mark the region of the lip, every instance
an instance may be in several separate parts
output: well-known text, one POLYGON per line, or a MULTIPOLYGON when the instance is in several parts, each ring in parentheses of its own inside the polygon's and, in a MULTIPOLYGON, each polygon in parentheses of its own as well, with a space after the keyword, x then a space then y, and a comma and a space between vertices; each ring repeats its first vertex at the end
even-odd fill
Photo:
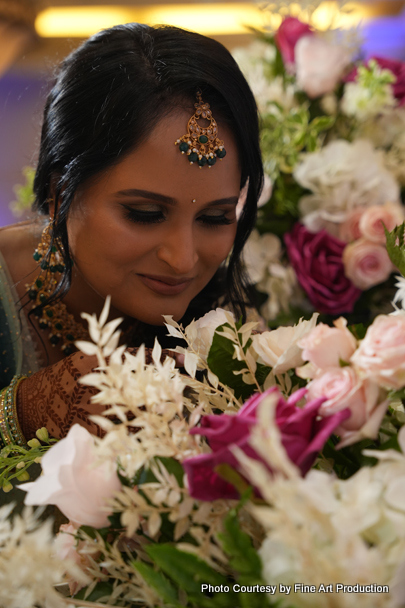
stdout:
POLYGON ((193 279, 194 278, 186 278, 176 279, 172 277, 153 275, 147 275, 139 274, 137 275, 143 283, 153 291, 161 295, 177 295, 183 292, 189 286, 193 279))

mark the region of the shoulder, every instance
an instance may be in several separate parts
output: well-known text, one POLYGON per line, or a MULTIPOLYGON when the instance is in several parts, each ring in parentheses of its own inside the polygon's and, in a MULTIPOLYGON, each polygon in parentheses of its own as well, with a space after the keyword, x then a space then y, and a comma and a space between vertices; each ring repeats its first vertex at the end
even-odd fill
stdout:
POLYGON ((18 289, 18 285, 21 281, 24 285, 25 282, 36 269, 37 265, 33 259, 33 253, 38 244, 41 233, 41 226, 38 222, 23 222, 2 228, 0 228, 0 251, 4 259, 11 277, 18 289))

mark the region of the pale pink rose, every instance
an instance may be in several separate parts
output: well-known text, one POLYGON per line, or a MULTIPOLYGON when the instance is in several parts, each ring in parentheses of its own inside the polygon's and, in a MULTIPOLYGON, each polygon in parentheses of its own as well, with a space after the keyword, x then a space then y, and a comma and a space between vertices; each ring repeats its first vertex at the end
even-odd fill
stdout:
POLYGON ((360 230, 359 225, 360 219, 364 212, 366 208, 364 207, 358 207, 349 213, 346 219, 339 227, 339 231, 338 238, 344 242, 349 243, 358 239, 362 236, 360 230))
POLYGON ((303 349, 302 354, 303 360, 309 361, 318 368, 339 367, 340 360, 348 362, 355 351, 357 344, 356 340, 350 331, 346 328, 347 322, 342 316, 334 322, 335 327, 330 327, 326 324, 320 323, 298 342, 298 346, 303 349))
POLYGON ((381 386, 388 389, 399 389, 405 386, 405 315, 380 315, 376 317, 372 324, 367 330, 365 337, 351 359, 354 366, 359 369, 364 376, 372 379, 381 386))
POLYGON ((328 416, 349 408, 352 416, 342 422, 335 432, 342 440, 339 446, 348 445, 366 437, 376 438, 387 407, 387 401, 381 402, 379 386, 368 379, 361 379, 352 367, 346 366, 344 367, 336 367, 320 370, 315 379, 308 384, 308 399, 316 399, 322 396, 326 398, 319 411, 320 416, 328 416))
POLYGON ((344 250, 342 258, 346 275, 357 288, 364 290, 381 283, 388 279, 394 268, 392 263, 384 246, 364 238, 361 238, 356 241, 347 245, 344 250))
MULTIPOLYGON (((71 523, 60 525, 59 532, 54 539, 54 553, 56 558, 63 562, 63 561, 68 560, 75 563, 84 571, 91 565, 90 555, 79 553, 80 548, 84 546, 83 542, 76 543, 75 535, 78 529, 71 523)), ((73 580, 68 574, 67 579, 71 595, 75 595, 78 591, 86 585, 86 583, 82 581, 73 580)))
POLYGON ((260 356, 260 362, 267 366, 272 367, 275 374, 280 374, 297 367, 303 363, 301 348, 298 346, 300 339, 315 327, 319 313, 314 313, 309 321, 301 319, 296 326, 279 327, 271 331, 267 331, 252 336, 252 348, 260 356))
POLYGON ((384 229, 384 224, 388 231, 392 231, 396 226, 401 224, 404 220, 404 212, 402 206, 398 204, 388 203, 384 205, 375 205, 371 206, 364 211, 359 222, 359 226, 362 236, 369 240, 385 245, 386 239, 384 229))
POLYGON ((69 431, 68 435, 50 448, 43 457, 41 463, 43 473, 36 481, 20 485, 19 488, 27 492, 25 499, 25 505, 44 505, 49 504, 56 505, 65 516, 76 526, 87 525, 96 528, 109 526, 108 513, 106 506, 106 501, 122 488, 117 475, 115 466, 108 462, 95 465, 94 438, 86 429, 76 423, 69 431))
POLYGON ((295 46, 295 58, 297 82, 297 86, 308 94, 309 98, 315 98, 325 94, 333 92, 336 86, 340 80, 345 69, 350 63, 351 57, 343 47, 332 43, 322 37, 313 35, 307 35, 300 38, 295 46))

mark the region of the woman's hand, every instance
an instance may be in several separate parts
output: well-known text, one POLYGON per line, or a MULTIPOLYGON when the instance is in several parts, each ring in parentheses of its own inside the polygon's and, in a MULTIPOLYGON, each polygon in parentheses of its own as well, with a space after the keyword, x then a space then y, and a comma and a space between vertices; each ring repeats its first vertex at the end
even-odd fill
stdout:
POLYGON ((20 383, 17 394, 17 406, 18 418, 24 437, 28 440, 34 437, 38 428, 47 427, 50 436, 58 439, 64 437, 75 423, 78 423, 94 434, 100 436, 102 431, 97 425, 89 420, 89 414, 100 414, 103 406, 91 403, 91 397, 98 392, 96 388, 87 386, 78 382, 79 378, 92 371, 97 365, 97 358, 93 356, 87 356, 79 351, 68 356, 57 363, 47 367, 34 374, 20 383))
MULTIPOLYGON (((18 418, 24 437, 28 440, 34 437, 37 430, 46 426, 50 436, 58 439, 66 436, 70 428, 76 423, 86 428, 89 432, 98 436, 102 436, 104 431, 88 418, 90 414, 100 414, 105 407, 91 402, 91 397, 97 393, 98 389, 78 382, 79 378, 93 371, 98 365, 96 356, 88 356, 78 351, 68 356, 59 362, 43 369, 24 380, 20 383, 17 394, 17 406, 18 418)), ((145 358, 147 364, 152 362, 151 349, 146 349, 145 358)), ((170 351, 162 350, 162 361, 168 356, 174 356, 170 351)), ((127 350, 135 355, 137 349, 131 348, 127 350)))

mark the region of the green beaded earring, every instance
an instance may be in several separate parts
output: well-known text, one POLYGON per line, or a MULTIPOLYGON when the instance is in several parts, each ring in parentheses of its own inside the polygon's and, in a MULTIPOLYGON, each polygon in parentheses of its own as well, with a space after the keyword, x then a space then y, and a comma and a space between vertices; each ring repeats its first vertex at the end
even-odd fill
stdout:
POLYGON ((51 247, 52 237, 52 224, 49 222, 42 233, 40 242, 34 252, 33 257, 40 265, 42 270, 48 270, 52 273, 63 273, 65 266, 61 252, 62 250, 62 245, 58 239, 53 239, 53 243, 51 247))
POLYGON ((175 145, 178 145, 181 153, 187 155, 190 164, 198 163, 200 169, 207 164, 210 169, 216 163, 217 157, 221 160, 225 157, 226 153, 224 146, 224 142, 218 138, 218 126, 212 114, 209 104, 202 101, 201 94, 199 91, 197 97, 198 102, 194 104, 196 111, 188 122, 186 134, 176 140, 175 145), (201 118, 209 121, 209 125, 205 127, 200 126, 198 122, 201 118))
POLYGON ((50 221, 43 231, 38 246, 33 255, 34 260, 40 265, 41 270, 34 283, 26 285, 28 296, 31 302, 33 314, 37 317, 40 329, 49 332, 48 338, 52 346, 60 345, 65 356, 75 352, 75 340, 88 338, 88 334, 84 327, 75 320, 73 316, 68 312, 64 303, 60 300, 47 304, 50 297, 54 294, 60 279, 60 274, 64 272, 65 266, 62 254, 63 248, 59 239, 52 239, 52 224, 50 221))

